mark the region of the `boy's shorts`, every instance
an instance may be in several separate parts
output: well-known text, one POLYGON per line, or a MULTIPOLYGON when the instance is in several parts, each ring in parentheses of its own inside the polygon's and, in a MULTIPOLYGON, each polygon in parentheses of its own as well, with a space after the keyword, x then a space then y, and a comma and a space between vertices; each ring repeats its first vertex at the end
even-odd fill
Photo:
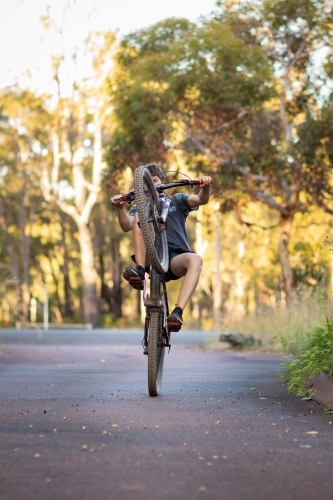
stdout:
POLYGON ((171 259, 176 256, 182 254, 179 252, 175 251, 171 251, 169 254, 169 268, 166 274, 165 275, 165 279, 167 282, 171 280, 177 280, 181 278, 177 276, 171 271, 170 266, 171 259))
MULTIPOLYGON (((173 257, 174 257, 183 253, 192 253, 194 252, 175 251, 171 251, 169 254, 169 268, 167 272, 165 274, 165 279, 167 282, 173 280, 177 280, 181 278, 182 277, 177 276, 171 271, 170 267, 170 263, 173 257)), ((134 263, 135 261, 135 255, 132 255, 131 257, 133 261, 134 263)), ((149 273, 149 268, 145 268, 146 272, 149 273)))

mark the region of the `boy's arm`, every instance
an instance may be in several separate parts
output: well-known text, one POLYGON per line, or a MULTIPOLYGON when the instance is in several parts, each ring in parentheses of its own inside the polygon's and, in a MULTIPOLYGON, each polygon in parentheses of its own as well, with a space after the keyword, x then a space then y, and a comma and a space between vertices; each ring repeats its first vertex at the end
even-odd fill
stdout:
POLYGON ((197 178, 200 182, 201 191, 196 195, 190 195, 188 198, 188 203, 191 208, 194 208, 208 203, 210 197, 211 191, 211 185, 213 182, 212 178, 209 176, 204 176, 197 178))
POLYGON ((115 206, 116 205, 119 224, 121 228, 124 232, 127 232, 133 229, 133 226, 134 216, 128 216, 125 210, 124 204, 127 202, 121 201, 118 198, 122 195, 117 195, 111 198, 111 204, 115 206))

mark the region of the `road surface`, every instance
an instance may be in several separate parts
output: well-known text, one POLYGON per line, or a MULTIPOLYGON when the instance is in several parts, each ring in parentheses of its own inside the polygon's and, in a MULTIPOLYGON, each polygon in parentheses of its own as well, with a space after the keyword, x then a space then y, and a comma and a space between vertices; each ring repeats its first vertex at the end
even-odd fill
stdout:
POLYGON ((332 445, 333 417, 311 401, 306 401, 287 393, 286 388, 276 375, 280 369, 281 357, 258 353, 212 352, 201 347, 209 334, 202 332, 183 332, 173 335, 173 346, 165 361, 162 394, 154 399, 147 395, 146 368, 147 358, 142 355, 140 331, 58 331, 42 332, 2 330, 0 334, 0 392, 1 398, 0 421, 0 500, 46 500, 69 499, 92 500, 176 500, 180 499, 239 500, 333 499, 333 449, 332 445))

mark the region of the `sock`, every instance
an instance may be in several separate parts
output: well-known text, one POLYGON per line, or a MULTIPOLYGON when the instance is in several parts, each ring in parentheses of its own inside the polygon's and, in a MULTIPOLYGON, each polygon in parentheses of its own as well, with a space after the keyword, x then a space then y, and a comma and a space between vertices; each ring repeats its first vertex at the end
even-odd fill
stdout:
POLYGON ((136 268, 138 271, 140 276, 144 281, 145 277, 145 270, 143 266, 139 265, 137 265, 136 268))
POLYGON ((178 313, 182 318, 183 310, 181 307, 177 306, 176 306, 173 311, 173 313, 178 313))

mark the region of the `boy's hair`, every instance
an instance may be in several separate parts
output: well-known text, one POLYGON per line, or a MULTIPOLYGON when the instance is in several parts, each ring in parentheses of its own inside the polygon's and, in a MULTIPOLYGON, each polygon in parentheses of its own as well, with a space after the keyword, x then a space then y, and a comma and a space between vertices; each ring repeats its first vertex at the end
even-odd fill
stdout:
POLYGON ((165 177, 163 172, 161 168, 158 165, 154 164, 148 164, 144 166, 148 169, 149 173, 150 171, 151 176, 158 176, 162 183, 163 182, 165 177))

